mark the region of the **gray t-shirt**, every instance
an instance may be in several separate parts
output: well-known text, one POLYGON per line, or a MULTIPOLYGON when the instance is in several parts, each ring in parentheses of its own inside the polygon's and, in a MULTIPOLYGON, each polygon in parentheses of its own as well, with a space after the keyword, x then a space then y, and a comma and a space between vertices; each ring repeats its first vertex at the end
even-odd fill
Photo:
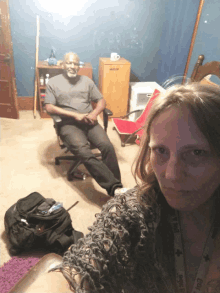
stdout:
POLYGON ((103 97, 99 91, 95 84, 91 79, 86 76, 82 76, 78 75, 75 79, 72 80, 67 78, 64 73, 51 78, 48 83, 46 89, 46 93, 45 97, 44 104, 52 104, 61 108, 72 111, 82 113, 88 113, 93 110, 91 102, 98 102, 103 97))

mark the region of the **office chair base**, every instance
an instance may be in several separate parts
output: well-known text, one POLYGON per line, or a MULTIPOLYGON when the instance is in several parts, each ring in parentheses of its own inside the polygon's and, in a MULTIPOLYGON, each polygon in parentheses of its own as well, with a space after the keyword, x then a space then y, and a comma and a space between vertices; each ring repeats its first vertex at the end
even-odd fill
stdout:
MULTIPOLYGON (((67 173, 67 177, 68 181, 73 181, 74 179, 74 178, 82 180, 85 180, 87 176, 86 174, 79 170, 76 169, 82 164, 82 161, 72 155, 70 156, 64 156, 56 157, 55 160, 55 165, 60 165, 60 160, 64 160, 73 161, 73 163, 69 169, 67 173)), ((96 153, 94 154, 97 158, 101 159, 101 153, 96 153)))
POLYGON ((61 157, 56 157, 55 160, 55 165, 60 165, 60 160, 74 161, 78 160, 76 159, 72 156, 59 156, 61 157))
POLYGON ((78 171, 77 171, 73 173, 68 173, 67 176, 68 181, 73 181, 74 178, 81 179, 81 180, 85 180, 87 176, 86 175, 85 173, 78 171))

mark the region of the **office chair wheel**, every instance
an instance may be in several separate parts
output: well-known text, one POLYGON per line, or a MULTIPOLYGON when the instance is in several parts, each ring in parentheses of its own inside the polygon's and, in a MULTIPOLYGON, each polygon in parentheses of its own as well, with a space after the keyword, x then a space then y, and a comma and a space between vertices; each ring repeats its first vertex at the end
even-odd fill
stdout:
POLYGON ((71 174, 67 174, 67 177, 68 181, 73 181, 74 175, 72 172, 71 174))
POLYGON ((55 158, 55 165, 60 165, 60 163, 59 159, 55 158))
POLYGON ((73 181, 74 178, 84 180, 86 179, 86 174, 82 173, 84 172, 80 172, 78 171, 77 173, 77 171, 74 173, 67 174, 68 181, 73 181))

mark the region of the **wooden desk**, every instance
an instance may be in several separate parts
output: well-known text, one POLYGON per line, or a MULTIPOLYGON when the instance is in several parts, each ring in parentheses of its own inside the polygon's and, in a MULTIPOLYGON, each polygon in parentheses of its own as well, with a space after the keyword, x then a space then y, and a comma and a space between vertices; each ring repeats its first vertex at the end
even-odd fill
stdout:
MULTIPOLYGON (((40 113, 41 118, 51 118, 50 115, 47 114, 46 111, 43 106, 44 101, 44 97, 43 96, 45 95, 46 85, 41 86, 40 83, 40 76, 43 75, 45 79, 47 73, 49 74, 49 78, 50 78, 57 75, 62 73, 64 71, 63 70, 62 66, 49 66, 47 62, 45 61, 40 61, 38 62, 37 71, 37 79, 38 97, 40 113)), ((91 63, 85 63, 85 65, 81 68, 79 70, 78 75, 83 75, 87 76, 91 79, 92 79, 93 69, 91 63)))

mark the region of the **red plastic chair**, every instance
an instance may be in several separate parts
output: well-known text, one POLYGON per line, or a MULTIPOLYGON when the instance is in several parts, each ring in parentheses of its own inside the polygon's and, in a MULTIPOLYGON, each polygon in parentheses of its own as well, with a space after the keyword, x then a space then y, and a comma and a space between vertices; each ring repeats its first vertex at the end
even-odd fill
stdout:
POLYGON ((142 135, 143 135, 144 130, 143 129, 146 119, 152 105, 153 101, 160 93, 160 91, 156 89, 149 100, 145 108, 139 118, 135 121, 130 121, 122 118, 128 117, 131 114, 140 110, 133 111, 121 118, 113 118, 114 127, 117 131, 119 134, 121 138, 121 146, 124 147, 126 143, 127 143, 133 138, 138 145, 140 144, 140 140, 142 135))

